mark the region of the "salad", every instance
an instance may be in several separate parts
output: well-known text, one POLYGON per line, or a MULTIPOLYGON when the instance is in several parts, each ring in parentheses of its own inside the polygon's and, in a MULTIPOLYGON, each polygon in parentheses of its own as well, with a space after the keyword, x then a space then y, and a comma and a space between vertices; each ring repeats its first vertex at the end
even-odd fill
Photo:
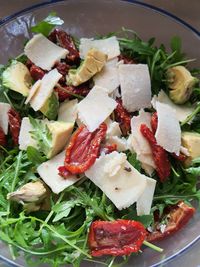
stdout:
POLYGON ((0 87, 0 240, 8 244, 13 260, 23 252, 28 266, 46 264, 57 266, 71 264, 76 267, 83 261, 88 261, 114 267, 116 260, 124 265, 131 256, 136 257, 146 246, 158 252, 162 252, 162 242, 157 247, 154 242, 168 237, 177 232, 192 219, 200 200, 200 191, 197 186, 200 173, 200 104, 199 69, 189 69, 188 64, 191 60, 181 50, 181 41, 179 37, 171 38, 171 51, 167 50, 164 45, 156 46, 154 37, 147 41, 142 41, 134 31, 122 28, 120 32, 92 38, 77 38, 70 35, 61 28, 64 21, 51 12, 48 17, 31 28, 34 35, 30 40, 26 40, 23 53, 0 67, 1 82, 0 87))

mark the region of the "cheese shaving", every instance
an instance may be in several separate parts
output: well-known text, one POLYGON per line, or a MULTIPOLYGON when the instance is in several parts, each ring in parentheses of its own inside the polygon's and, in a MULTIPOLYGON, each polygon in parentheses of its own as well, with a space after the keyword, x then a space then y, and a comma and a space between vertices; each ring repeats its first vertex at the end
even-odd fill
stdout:
POLYGON ((105 165, 109 166, 109 162, 113 162, 117 156, 118 152, 112 152, 112 153, 105 155, 100 156, 96 161, 94 165, 85 173, 87 177, 99 187, 114 204, 120 210, 128 207, 137 201, 144 191, 146 184, 146 176, 141 174, 127 161, 121 164, 121 168, 119 170, 116 174, 112 176, 108 175, 105 171, 105 165))
POLYGON ((41 34, 37 34, 27 43, 24 49, 24 52, 27 57, 37 66, 45 70, 51 70, 51 69, 57 61, 60 61, 60 59, 65 58, 68 53, 68 50, 60 47, 55 44, 41 34))
POLYGON ((80 44, 79 48, 80 52, 80 57, 84 59, 91 48, 95 48, 102 52, 108 56, 108 60, 112 59, 120 55, 120 50, 119 43, 116 37, 114 36, 111 37, 106 39, 94 40, 95 39, 81 38, 80 40, 80 44))
POLYGON ((176 115, 179 121, 181 122, 185 120, 194 110, 194 107, 189 107, 185 105, 177 105, 171 101, 169 97, 167 95, 163 90, 161 90, 158 95, 159 96, 154 96, 152 99, 152 104, 155 109, 156 109, 155 104, 156 106, 156 101, 158 101, 160 102, 168 105, 176 111, 176 115))
POLYGON ((142 108, 150 107, 151 105, 151 84, 148 66, 144 64, 120 64, 119 67, 119 78, 121 87, 122 101, 123 105, 128 111, 133 112, 142 108))
POLYGON ((52 70, 46 74, 44 76, 41 81, 41 84, 34 96, 31 98, 30 103, 31 107, 36 111, 40 110, 45 103, 51 95, 55 86, 59 80, 62 76, 57 70, 58 69, 54 69, 52 70))
POLYGON ((47 161, 41 164, 37 169, 38 174, 39 174, 42 179, 51 189, 54 193, 58 194, 64 190, 66 188, 77 182, 79 180, 75 175, 71 175, 66 179, 62 178, 58 173, 58 167, 63 166, 65 158, 65 151, 62 152, 50 160, 47 161))
POLYGON ((11 108, 10 104, 4 103, 0 103, 0 126, 5 134, 6 136, 8 133, 8 125, 9 123, 8 112, 11 108))
POLYGON ((79 118, 87 127, 90 132, 92 132, 98 128, 100 124, 106 120, 113 111, 117 105, 116 101, 109 97, 107 93, 102 90, 99 87, 95 86, 89 93, 78 105, 78 114, 79 118))
POLYGON ((181 130, 178 119, 177 119, 176 115, 176 111, 172 108, 169 105, 158 102, 156 102, 156 107, 158 118, 158 125, 155 136, 158 144, 163 147, 163 148, 169 152, 174 153, 179 156, 181 145, 181 130))

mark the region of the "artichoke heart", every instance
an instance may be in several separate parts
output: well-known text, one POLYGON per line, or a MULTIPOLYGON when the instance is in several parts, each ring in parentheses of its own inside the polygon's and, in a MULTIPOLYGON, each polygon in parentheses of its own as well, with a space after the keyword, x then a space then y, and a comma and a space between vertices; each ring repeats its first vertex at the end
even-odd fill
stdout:
POLYGON ((35 182, 30 182, 26 184, 17 190, 8 194, 7 197, 8 200, 16 201, 17 202, 23 204, 24 207, 28 212, 35 211, 39 210, 42 204, 42 203, 48 195, 47 189, 46 189, 44 185, 41 181, 37 181, 35 182))
POLYGON ((183 104, 187 101, 188 101, 192 93, 193 88, 197 81, 197 78, 193 77, 189 71, 183 66, 178 66, 170 68, 169 68, 167 72, 167 77, 169 84, 169 86, 170 90, 169 95, 173 102, 177 104, 183 104))
POLYGON ((78 69, 73 69, 69 70, 69 72, 67 76, 67 83, 70 85, 77 86, 87 81, 95 75, 96 73, 101 71, 105 64, 107 60, 107 55, 98 50, 94 48, 91 48, 87 54, 85 59, 79 67, 78 69))

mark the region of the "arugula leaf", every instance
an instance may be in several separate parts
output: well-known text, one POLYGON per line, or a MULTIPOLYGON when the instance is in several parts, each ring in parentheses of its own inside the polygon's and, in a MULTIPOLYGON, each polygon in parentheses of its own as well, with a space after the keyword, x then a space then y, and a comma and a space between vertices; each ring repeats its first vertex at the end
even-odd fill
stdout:
POLYGON ((50 150, 52 146, 52 135, 47 125, 43 121, 36 119, 32 118, 34 117, 29 116, 29 118, 30 122, 33 127, 33 130, 30 132, 32 136, 37 142, 38 149, 46 155, 47 155, 50 150))
POLYGON ((139 160, 137 160, 137 157, 136 153, 131 153, 129 150, 127 154, 127 159, 130 164, 140 172, 141 170, 141 164, 139 160))
POLYGON ((32 164, 39 165, 45 161, 47 160, 45 156, 42 156, 40 152, 35 148, 31 146, 28 146, 27 150, 26 153, 27 151, 27 156, 30 162, 31 160, 32 164))
POLYGON ((55 26, 61 25, 65 22, 63 20, 56 16, 56 12, 51 12, 44 20, 35 25, 36 26, 31 27, 32 32, 37 33, 41 33, 45 36, 48 36, 51 31, 55 26))
POLYGON ((181 38, 177 36, 173 36, 175 37, 172 37, 170 44, 172 52, 175 52, 174 56, 174 60, 178 62, 179 61, 184 60, 182 59, 186 56, 181 52, 182 49, 181 38))

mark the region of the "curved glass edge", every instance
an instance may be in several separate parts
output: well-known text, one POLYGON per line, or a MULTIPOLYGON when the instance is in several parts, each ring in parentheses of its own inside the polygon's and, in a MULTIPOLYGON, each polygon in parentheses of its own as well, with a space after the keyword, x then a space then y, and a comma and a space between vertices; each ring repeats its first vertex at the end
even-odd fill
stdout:
MULTIPOLYGON (((200 31, 199 31, 188 23, 183 20, 170 12, 167 11, 161 8, 156 7, 150 4, 142 2, 135 0, 121 0, 119 1, 127 2, 141 6, 142 6, 151 10, 153 10, 163 15, 172 19, 181 24, 197 35, 199 38, 200 36, 200 31)), ((52 4, 61 2, 65 2, 67 0, 49 0, 26 8, 3 18, 4 19, 0 19, 0 26, 8 22, 14 18, 25 13, 37 8, 52 4)), ((159 267, 160 265, 171 261, 185 252, 194 245, 200 240, 200 234, 199 236, 182 249, 176 253, 157 263, 150 266, 151 267, 159 267)), ((0 255, 0 259, 10 266, 17 267, 21 267, 23 266, 17 264, 10 260, 0 255)))

